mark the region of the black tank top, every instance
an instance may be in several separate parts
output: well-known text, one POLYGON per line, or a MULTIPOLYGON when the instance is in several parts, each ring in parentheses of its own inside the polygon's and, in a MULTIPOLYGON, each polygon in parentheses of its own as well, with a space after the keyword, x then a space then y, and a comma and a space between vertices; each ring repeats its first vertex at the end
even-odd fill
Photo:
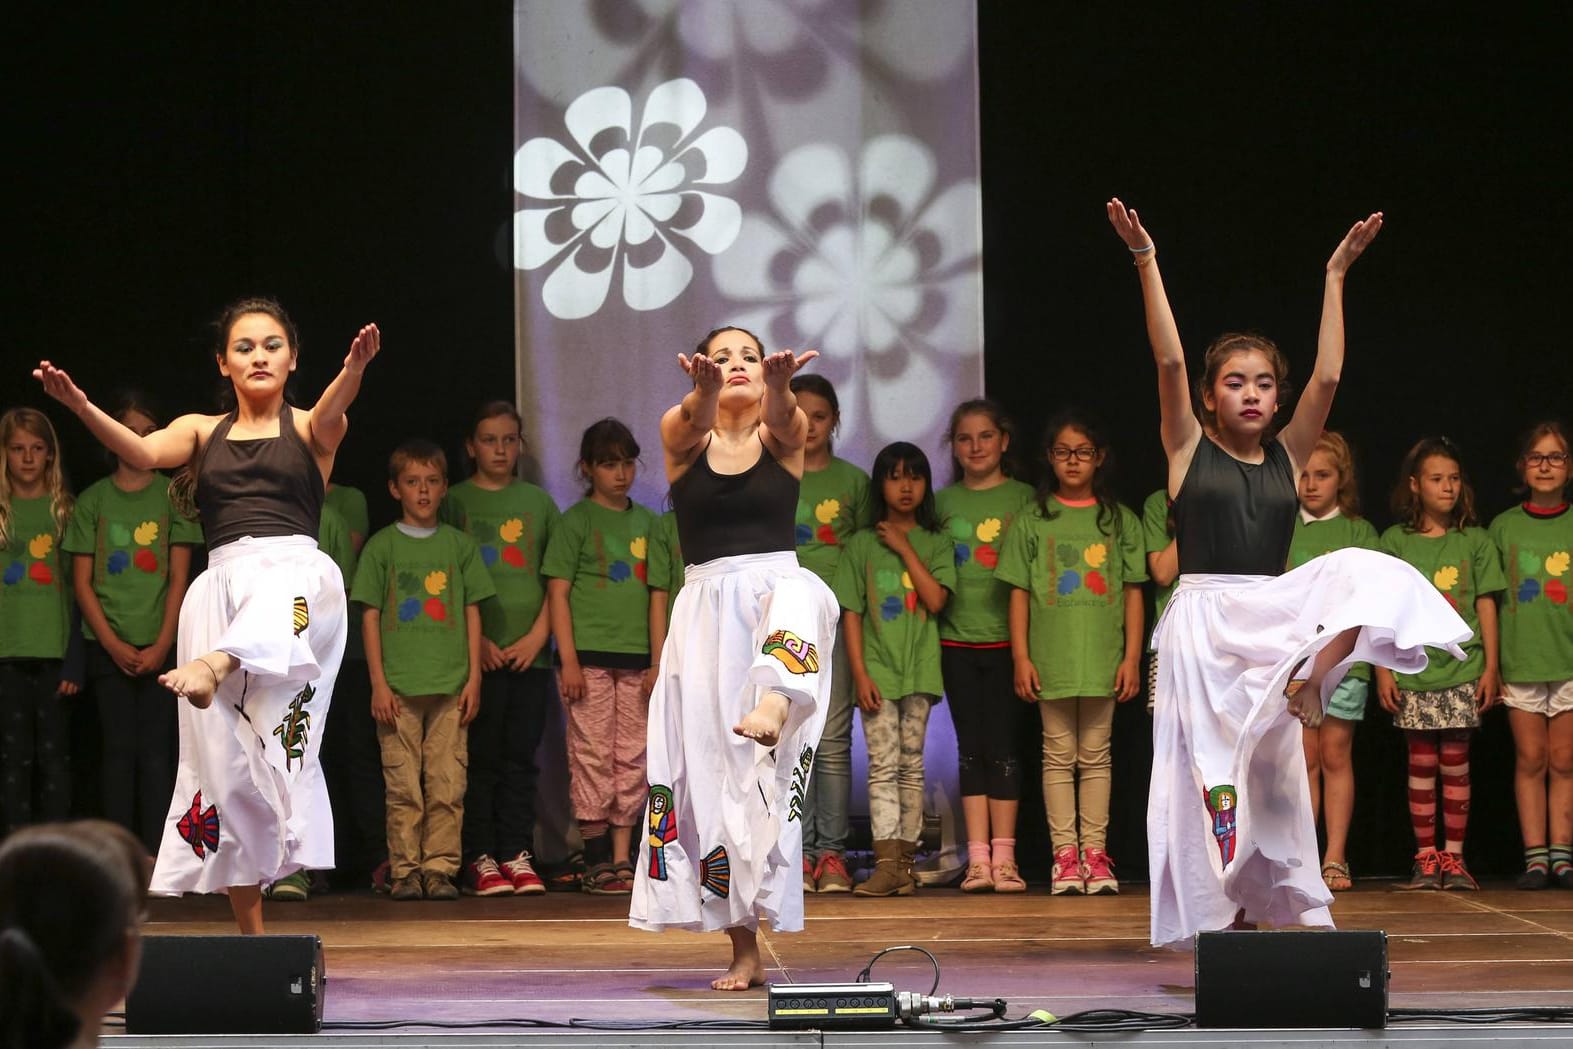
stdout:
POLYGON ((1294 516, 1298 508, 1297 488, 1291 463, 1284 447, 1275 439, 1263 444, 1264 460, 1259 464, 1245 463, 1228 454, 1211 439, 1203 435, 1191 461, 1180 492, 1172 507, 1180 573, 1278 575, 1285 571, 1294 529, 1294 516))
POLYGON ((277 438, 233 439, 227 437, 237 416, 232 412, 216 425, 203 449, 196 470, 196 500, 209 550, 246 536, 259 537, 302 535, 316 539, 326 490, 320 470, 309 448, 296 430, 288 403, 281 408, 277 438))
POLYGON ((737 474, 718 474, 708 466, 708 437, 706 446, 686 472, 671 486, 671 498, 676 515, 682 552, 687 563, 700 564, 722 557, 755 553, 795 551, 795 516, 800 484, 762 445, 759 460, 747 470, 737 474))

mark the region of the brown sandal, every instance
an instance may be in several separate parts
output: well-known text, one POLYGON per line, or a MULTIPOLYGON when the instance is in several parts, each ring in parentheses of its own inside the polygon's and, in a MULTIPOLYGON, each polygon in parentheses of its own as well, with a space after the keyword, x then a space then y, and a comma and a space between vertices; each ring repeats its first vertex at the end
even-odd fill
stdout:
POLYGON ((1333 892, 1342 892, 1352 890, 1353 886, 1349 865, 1345 862, 1330 862, 1323 865, 1321 875, 1328 889, 1333 892))

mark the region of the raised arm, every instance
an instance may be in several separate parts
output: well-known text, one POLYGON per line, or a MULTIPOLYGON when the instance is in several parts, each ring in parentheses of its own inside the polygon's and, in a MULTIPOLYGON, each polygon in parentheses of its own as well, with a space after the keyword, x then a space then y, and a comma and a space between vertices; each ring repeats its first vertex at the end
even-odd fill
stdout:
POLYGON ((1343 295, 1347 271, 1381 229, 1384 214, 1376 212, 1352 226, 1327 263, 1322 312, 1319 330, 1317 356, 1312 373, 1301 394, 1292 419, 1282 432, 1280 438, 1293 463, 1300 468, 1314 451, 1316 441, 1324 429, 1341 375, 1345 351, 1343 295))
POLYGON ((319 454, 330 455, 335 452, 347 430, 346 410, 358 394, 365 369, 380 350, 380 331, 375 323, 362 327, 353 340, 340 372, 325 389, 308 416, 312 443, 319 454))
POLYGON ((1203 433, 1192 408, 1183 348, 1158 267, 1155 243, 1142 225, 1135 210, 1126 207, 1117 197, 1106 204, 1109 221, 1131 252, 1139 276, 1144 303, 1147 330, 1158 371, 1162 443, 1171 462, 1194 447, 1203 433))
POLYGON ((790 350, 783 350, 766 356, 763 362, 763 376, 765 387, 761 408, 761 438, 778 459, 801 452, 806 445, 807 423, 805 414, 798 408, 795 394, 790 388, 790 380, 797 371, 820 354, 810 349, 799 356, 790 350))
POLYGON ((121 424, 91 402, 65 371, 44 359, 33 372, 34 377, 40 380, 47 394, 64 405, 84 422, 90 431, 112 453, 137 469, 173 469, 185 465, 196 452, 201 435, 212 428, 214 421, 210 416, 185 415, 176 419, 168 426, 143 437, 121 424))
POLYGON ((675 481, 693 461, 702 441, 715 425, 722 382, 720 367, 712 360, 701 354, 690 357, 680 353, 677 360, 683 370, 694 382, 693 388, 678 404, 667 410, 661 421, 661 432, 668 482, 675 481))

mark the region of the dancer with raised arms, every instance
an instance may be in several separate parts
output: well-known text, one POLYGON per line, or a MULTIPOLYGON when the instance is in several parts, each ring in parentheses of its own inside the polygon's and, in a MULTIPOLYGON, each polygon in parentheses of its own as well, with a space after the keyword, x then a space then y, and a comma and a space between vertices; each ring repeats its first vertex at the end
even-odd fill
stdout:
POLYGON ((1424 578, 1397 560, 1369 550, 1341 549, 1284 575, 1298 506, 1296 481, 1326 423, 1344 363, 1343 290, 1348 271, 1383 226, 1380 211, 1352 225, 1327 263, 1316 362, 1290 421, 1279 430, 1274 424, 1286 394, 1287 361, 1271 341, 1256 335, 1226 334, 1209 346, 1195 394, 1202 418, 1193 412, 1184 352, 1157 265, 1157 248, 1135 211, 1116 198, 1106 204, 1109 221, 1131 252, 1143 293, 1147 330, 1158 369, 1161 428, 1179 559, 1180 579, 1155 633, 1158 673, 1148 820, 1153 944, 1184 946, 1199 931, 1258 924, 1331 926, 1331 895, 1320 877, 1299 723, 1319 724, 1331 693, 1357 659, 1399 669, 1425 666, 1425 643, 1458 651, 1470 631, 1424 578), (1308 667, 1302 686, 1291 695, 1291 680, 1308 667))

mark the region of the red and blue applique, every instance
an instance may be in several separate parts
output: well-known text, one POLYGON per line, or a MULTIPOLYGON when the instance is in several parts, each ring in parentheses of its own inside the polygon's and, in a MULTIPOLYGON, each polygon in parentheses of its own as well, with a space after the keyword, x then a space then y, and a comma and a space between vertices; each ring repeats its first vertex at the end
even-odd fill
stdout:
POLYGON ((206 859, 207 852, 217 853, 220 846, 220 819, 215 805, 209 805, 204 812, 202 805, 202 795, 199 790, 194 796, 191 806, 177 821, 177 832, 192 848, 199 859, 206 859))

